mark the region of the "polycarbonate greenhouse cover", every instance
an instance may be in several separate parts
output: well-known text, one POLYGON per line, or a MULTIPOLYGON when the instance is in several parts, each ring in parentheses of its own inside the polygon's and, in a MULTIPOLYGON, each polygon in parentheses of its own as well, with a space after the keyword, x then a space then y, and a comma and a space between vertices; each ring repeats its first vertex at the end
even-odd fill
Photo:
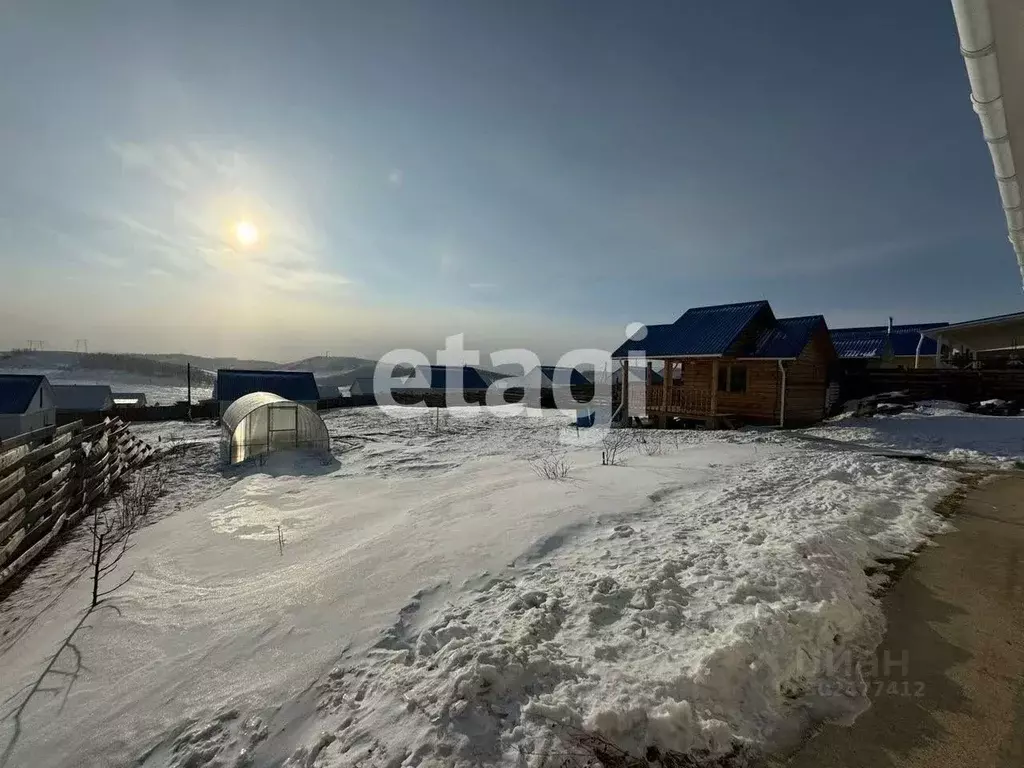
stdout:
POLYGON ((241 397, 229 406, 222 417, 222 446, 230 463, 236 463, 258 454, 286 448, 305 448, 319 450, 329 450, 329 435, 325 424, 318 414, 306 406, 272 393, 256 392, 241 397))
POLYGON ((258 408, 276 403, 287 403, 292 402, 285 398, 269 392, 255 392, 243 396, 234 401, 226 410, 222 417, 222 426, 232 434, 243 419, 258 408))

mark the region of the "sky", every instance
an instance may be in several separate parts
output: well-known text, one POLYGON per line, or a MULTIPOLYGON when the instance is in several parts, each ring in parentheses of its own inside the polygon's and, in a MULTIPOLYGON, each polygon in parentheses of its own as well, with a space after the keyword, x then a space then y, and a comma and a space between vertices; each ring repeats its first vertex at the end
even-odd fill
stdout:
POLYGON ((5 0, 0 15, 0 349, 40 339, 48 349, 71 348, 84 337, 92 351, 179 352, 288 360, 321 353, 375 357, 396 346, 435 351, 449 334, 464 333, 469 348, 532 348, 548 363, 575 346, 615 348, 630 322, 669 322, 691 306, 768 298, 777 315, 824 313, 831 326, 957 320, 1022 310, 1021 285, 987 151, 973 110, 950 5, 932 0, 863 0, 856 2, 725 0, 715 3, 603 0, 150 1, 5 0), (243 220, 257 227, 259 242, 241 245, 234 229, 243 220))

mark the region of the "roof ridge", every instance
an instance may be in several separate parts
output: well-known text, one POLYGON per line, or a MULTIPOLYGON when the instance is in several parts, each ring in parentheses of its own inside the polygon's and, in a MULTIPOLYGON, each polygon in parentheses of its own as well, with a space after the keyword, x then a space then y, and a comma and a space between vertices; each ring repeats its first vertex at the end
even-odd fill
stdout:
POLYGON ((777 322, 797 320, 801 320, 821 318, 824 319, 824 315, 820 313, 804 315, 799 316, 785 317, 776 317, 777 322))
POLYGON ((698 306, 687 309, 686 312, 697 310, 710 309, 720 309, 745 306, 761 305, 759 304, 769 305, 769 302, 765 299, 757 300, 742 302, 735 302, 719 304, 698 306))
POLYGON ((217 371, 219 375, 221 372, 230 373, 244 373, 267 374, 313 374, 313 371, 302 370, 296 371, 288 370, 266 369, 248 369, 226 368, 219 368, 217 371))

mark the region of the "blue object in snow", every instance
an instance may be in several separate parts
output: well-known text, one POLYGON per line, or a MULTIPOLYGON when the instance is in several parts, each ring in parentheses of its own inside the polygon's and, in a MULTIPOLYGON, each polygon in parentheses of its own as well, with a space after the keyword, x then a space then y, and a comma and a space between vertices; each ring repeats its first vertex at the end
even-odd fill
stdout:
POLYGON ((596 411, 592 409, 587 409, 583 410, 578 410, 576 418, 576 428, 589 428, 594 426, 596 415, 596 411))

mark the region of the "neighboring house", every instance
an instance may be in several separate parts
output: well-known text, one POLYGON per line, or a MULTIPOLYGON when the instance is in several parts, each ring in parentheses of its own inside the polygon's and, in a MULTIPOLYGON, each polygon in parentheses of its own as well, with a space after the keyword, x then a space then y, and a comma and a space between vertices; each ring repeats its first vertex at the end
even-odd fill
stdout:
POLYGON ((935 340, 924 333, 949 325, 945 323, 929 323, 927 324, 859 327, 830 329, 833 344, 845 370, 850 370, 858 367, 875 368, 935 368, 937 347, 935 340))
POLYGON ((1014 313, 965 321, 928 329, 923 332, 936 344, 940 345, 944 354, 947 349, 965 353, 984 367, 997 366, 1020 367, 1020 352, 1024 345, 1024 312, 1014 313))
POLYGON ((103 413, 110 410, 114 407, 113 394, 109 385, 66 384, 52 386, 57 409, 59 413, 70 414, 103 413))
POLYGON ((767 301, 762 301, 692 308, 671 324, 645 326, 611 355, 625 368, 631 352, 664 364, 664 378, 660 384, 629 384, 624 393, 629 416, 637 415, 639 400, 642 396, 646 413, 661 427, 673 420, 696 420, 714 424, 721 421, 787 425, 812 424, 825 417, 830 368, 837 356, 822 315, 777 319, 767 301))
POLYGON ((20 434, 56 424, 56 410, 53 390, 46 377, 41 375, 0 374, 0 441, 7 439, 20 434))
POLYGON ((221 417, 233 401, 246 395, 258 392, 267 392, 317 410, 319 398, 319 388, 312 372, 248 370, 232 369, 218 369, 213 398, 218 401, 221 417))
POLYGON ((350 396, 362 396, 374 394, 375 390, 373 377, 361 377, 354 379, 349 388, 350 396))
MULTIPOLYGON (((389 388, 385 382, 375 387, 373 375, 355 378, 349 388, 349 392, 352 397, 372 395, 383 392, 387 392, 389 388)), ((401 388, 409 378, 405 376, 397 376, 394 378, 402 380, 403 384, 396 384, 395 389, 401 388)))
MULTIPOLYGON (((639 382, 645 377, 648 384, 661 384, 664 379, 662 373, 656 371, 650 366, 643 369, 630 368, 630 379, 631 383, 639 382), (646 377, 642 374, 646 370, 646 377)), ((611 376, 612 386, 618 386, 622 379, 622 371, 621 368, 614 371, 611 376)), ((678 380, 680 374, 678 369, 675 372, 678 380)))
POLYGON ((318 382, 318 394, 320 399, 331 399, 339 397, 341 394, 340 388, 336 385, 324 384, 318 382))
POLYGON ((548 390, 559 388, 593 387, 592 381, 580 371, 574 368, 559 368, 555 366, 539 366, 522 376, 499 379, 501 389, 522 388, 526 390, 548 390))
POLYGON ((142 408, 147 406, 146 395, 143 393, 124 393, 114 392, 113 397, 114 407, 137 408, 142 408))
POLYGON ((417 367, 414 374, 407 379, 402 385, 393 387, 395 392, 441 394, 446 392, 485 393, 489 385, 476 369, 468 366, 452 367, 434 365, 417 367))

